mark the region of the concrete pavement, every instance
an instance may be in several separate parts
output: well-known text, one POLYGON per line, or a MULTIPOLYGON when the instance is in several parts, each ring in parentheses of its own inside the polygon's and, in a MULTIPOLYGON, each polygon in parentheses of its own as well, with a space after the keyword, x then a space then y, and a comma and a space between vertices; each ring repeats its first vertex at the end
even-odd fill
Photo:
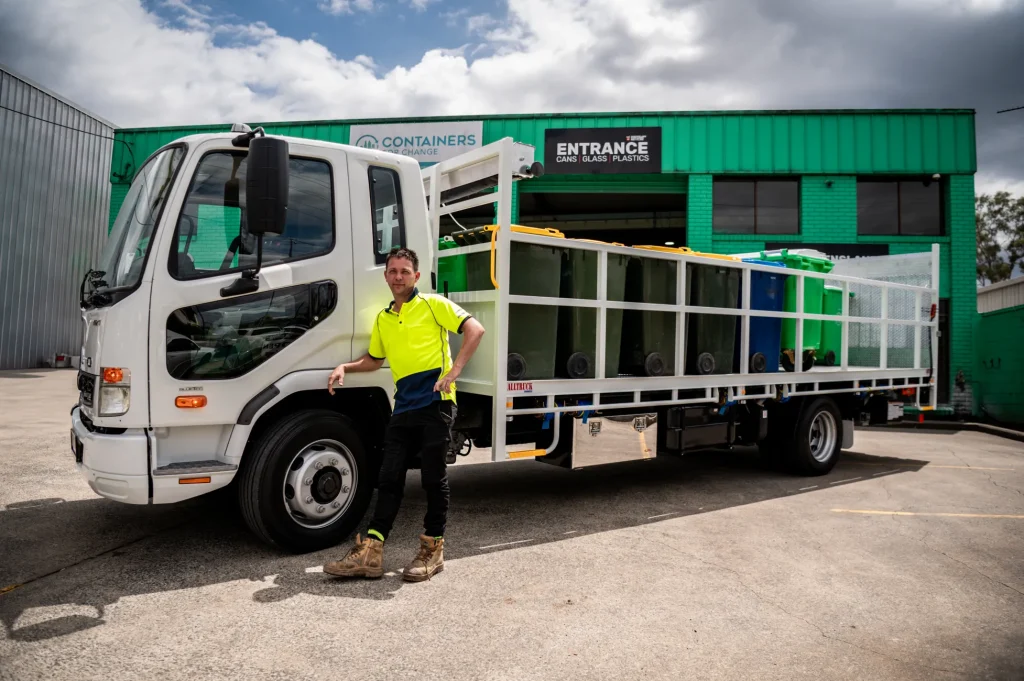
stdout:
POLYGON ((299 679, 346 678, 553 679, 1019 679, 1024 658, 1024 445, 982 433, 858 431, 856 446, 828 477, 798 478, 759 468, 748 451, 713 452, 569 472, 529 461, 479 466, 463 459, 450 469, 452 503, 445 571, 426 584, 405 584, 395 573, 412 557, 425 505, 416 472, 410 473, 407 500, 384 558, 390 574, 380 581, 338 582, 319 568, 345 549, 290 557, 255 542, 223 499, 201 499, 174 507, 129 507, 95 497, 75 470, 68 443, 68 411, 75 400, 74 371, 0 372, 0 590, 0 679, 299 679))

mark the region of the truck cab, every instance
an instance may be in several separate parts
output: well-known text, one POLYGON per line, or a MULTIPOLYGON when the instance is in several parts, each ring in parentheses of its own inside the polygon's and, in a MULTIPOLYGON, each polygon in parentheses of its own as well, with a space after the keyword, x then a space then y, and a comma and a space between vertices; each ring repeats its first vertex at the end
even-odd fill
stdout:
MULTIPOLYGON (((430 262, 432 255, 419 164, 399 155, 299 138, 269 138, 237 125, 232 133, 188 136, 154 152, 140 168, 117 215, 98 269, 87 274, 81 293, 85 331, 78 385, 81 397, 72 411, 72 446, 89 486, 103 497, 134 504, 171 503, 231 484, 254 436, 291 438, 288 461, 271 460, 251 474, 267 478, 247 511, 268 540, 288 543, 283 524, 293 521, 313 535, 367 503, 372 483, 372 460, 390 411, 393 388, 388 370, 350 376, 334 401, 325 390, 330 368, 365 353, 373 317, 391 301, 383 276, 385 256, 393 246, 409 246, 430 262), (269 141, 275 143, 270 165, 254 152, 269 141), (280 517, 268 518, 260 506, 277 506, 280 517), (258 418, 273 408, 272 419, 258 418)), ((351 523, 341 523, 336 530, 343 536, 351 523)), ((301 536, 291 544, 308 549, 301 536)))

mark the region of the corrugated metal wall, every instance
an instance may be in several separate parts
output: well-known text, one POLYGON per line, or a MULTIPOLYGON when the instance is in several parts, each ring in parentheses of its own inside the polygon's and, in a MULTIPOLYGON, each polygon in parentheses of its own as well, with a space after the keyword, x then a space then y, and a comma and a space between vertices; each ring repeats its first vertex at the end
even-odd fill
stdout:
POLYGON ((97 261, 107 233, 110 185, 109 174, 114 128, 26 80, 0 69, 0 369, 35 368, 56 353, 79 355, 81 343, 81 319, 78 304, 78 287, 89 266, 97 261))
POLYGON ((979 288, 977 292, 977 308, 979 313, 983 313, 1021 306, 1024 306, 1024 276, 1014 279, 979 288))

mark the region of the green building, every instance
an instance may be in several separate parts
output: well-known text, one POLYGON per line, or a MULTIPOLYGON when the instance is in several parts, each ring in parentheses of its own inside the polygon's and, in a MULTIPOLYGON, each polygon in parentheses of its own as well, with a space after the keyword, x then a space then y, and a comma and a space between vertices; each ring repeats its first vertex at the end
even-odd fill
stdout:
MULTIPOLYGON (((261 123, 267 132, 382 148, 414 156, 424 164, 507 136, 536 147, 537 159, 545 163, 546 175, 516 186, 513 220, 523 225, 556 227, 567 234, 629 244, 668 244, 721 253, 746 253, 766 248, 813 247, 835 257, 923 252, 938 242, 941 254, 939 402, 962 414, 971 413, 976 315, 974 188, 976 161, 974 111, 968 110, 821 110, 815 111, 686 112, 486 116, 376 120, 261 123)), ((229 130, 226 125, 117 130, 112 161, 111 221, 115 215, 138 163, 164 143, 185 135, 229 130)), ((476 216, 459 216, 460 224, 485 224, 494 218, 484 210, 476 216)))

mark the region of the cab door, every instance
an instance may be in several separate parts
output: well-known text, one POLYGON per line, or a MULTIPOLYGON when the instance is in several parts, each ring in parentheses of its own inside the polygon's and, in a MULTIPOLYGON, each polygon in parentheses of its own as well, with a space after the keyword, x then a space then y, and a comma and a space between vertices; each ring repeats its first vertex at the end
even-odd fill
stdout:
POLYGON ((421 275, 419 291, 431 292, 431 261, 425 197, 418 163, 410 158, 361 152, 349 155, 349 174, 351 182, 352 250, 354 272, 355 330, 352 345, 352 357, 358 357, 367 352, 373 323, 378 312, 388 307, 392 297, 384 277, 386 256, 393 247, 410 247, 418 256, 421 275))
POLYGON ((150 317, 150 419, 153 426, 233 424, 246 403, 285 375, 299 370, 329 368, 349 359, 352 333, 350 222, 347 157, 343 150, 289 140, 289 191, 286 227, 281 235, 264 235, 258 291, 235 296, 225 289, 257 262, 257 237, 247 233, 245 199, 247 149, 233 147, 227 138, 206 141, 191 151, 184 174, 186 189, 176 192, 168 209, 155 262, 150 317), (202 408, 179 407, 177 397, 205 397, 202 408))

